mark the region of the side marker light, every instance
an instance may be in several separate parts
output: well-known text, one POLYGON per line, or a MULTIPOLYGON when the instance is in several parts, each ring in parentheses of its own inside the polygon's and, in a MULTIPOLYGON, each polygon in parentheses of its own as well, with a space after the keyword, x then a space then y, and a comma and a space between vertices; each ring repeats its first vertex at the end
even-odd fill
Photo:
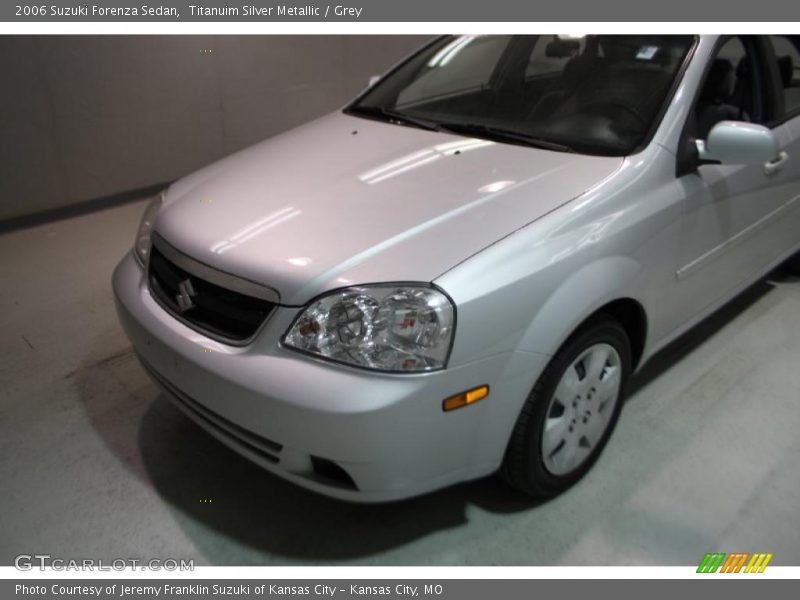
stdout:
POLYGON ((447 412, 470 405, 483 399, 489 395, 489 385, 483 385, 472 389, 450 397, 443 401, 443 410, 447 412))

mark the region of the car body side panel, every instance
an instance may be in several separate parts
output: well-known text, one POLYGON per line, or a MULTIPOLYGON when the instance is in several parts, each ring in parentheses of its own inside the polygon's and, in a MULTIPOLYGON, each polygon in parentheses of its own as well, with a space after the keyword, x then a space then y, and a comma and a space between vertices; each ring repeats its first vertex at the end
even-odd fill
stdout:
POLYGON ((500 352, 514 351, 518 357, 530 356, 527 373, 517 375, 516 394, 493 400, 505 404, 504 410, 493 413, 493 420, 484 422, 477 438, 499 461, 525 399, 547 363, 539 357, 552 355, 584 320, 607 302, 627 297, 641 304, 650 317, 649 327, 656 336, 671 326, 669 307, 662 302, 663 290, 673 284, 681 226, 682 200, 677 187, 658 183, 671 180, 665 174, 674 167, 674 156, 655 144, 639 156, 631 157, 616 175, 559 211, 515 233, 435 280, 452 295, 459 308, 459 322, 451 362, 453 367, 500 352), (635 196, 639 202, 628 201, 635 196))
POLYGON ((483 355, 514 349, 550 355, 587 316, 606 303, 619 298, 631 298, 644 306, 649 318, 648 328, 656 337, 669 327, 669 307, 660 302, 664 289, 671 285, 678 254, 682 204, 676 187, 663 184, 665 172, 673 167, 674 156, 654 144, 643 153, 629 159, 617 175, 573 202, 557 214, 550 215, 518 232, 445 274, 436 280, 454 299, 459 307, 459 325, 451 362, 456 365, 483 355))
MULTIPOLYGON (((686 331, 800 248, 800 211, 793 206, 800 189, 800 117, 772 129, 780 148, 789 153, 789 159, 781 172, 766 178, 757 166, 751 169, 734 165, 700 167, 700 173, 673 179, 674 185, 681 186, 686 197, 683 235, 680 243, 682 251, 677 264, 676 277, 681 284, 665 289, 664 304, 672 307, 665 319, 673 327, 666 327, 664 335, 651 338, 645 358, 686 331), (704 201, 704 195, 709 194, 702 186, 717 183, 717 202, 704 201), (745 195, 748 188, 754 193, 745 195)), ((721 36, 705 35, 700 38, 693 58, 653 140, 677 155, 682 133, 698 89, 721 36)))

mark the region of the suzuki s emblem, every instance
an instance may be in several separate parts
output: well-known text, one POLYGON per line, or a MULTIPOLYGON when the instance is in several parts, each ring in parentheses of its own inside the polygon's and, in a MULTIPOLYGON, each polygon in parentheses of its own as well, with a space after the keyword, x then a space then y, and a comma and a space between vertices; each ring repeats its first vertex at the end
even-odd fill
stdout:
POLYGON ((178 292, 175 298, 180 312, 183 313, 194 307, 195 305, 192 299, 196 294, 190 279, 185 279, 178 284, 178 292))

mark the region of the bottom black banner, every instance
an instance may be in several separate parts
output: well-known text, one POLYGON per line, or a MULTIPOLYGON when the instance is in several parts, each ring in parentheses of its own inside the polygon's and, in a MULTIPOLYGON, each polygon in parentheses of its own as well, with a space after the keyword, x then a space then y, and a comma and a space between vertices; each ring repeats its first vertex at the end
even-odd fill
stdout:
POLYGON ((797 583, 793 580, 747 578, 709 575, 695 579, 663 580, 642 579, 632 580, 603 579, 599 580, 483 579, 461 580, 333 580, 322 581, 285 580, 277 581, 251 580, 108 580, 43 579, 3 580, 0 584, 0 598, 50 598, 57 600, 92 598, 144 600, 170 598, 199 599, 224 597, 231 600, 272 598, 276 600, 304 598, 346 600, 370 598, 460 600, 501 598, 506 599, 527 599, 550 596, 567 597, 593 597, 616 596, 645 597, 649 600, 674 600, 675 596, 685 600, 725 594, 726 600, 750 599, 756 594, 772 597, 794 597, 797 583))

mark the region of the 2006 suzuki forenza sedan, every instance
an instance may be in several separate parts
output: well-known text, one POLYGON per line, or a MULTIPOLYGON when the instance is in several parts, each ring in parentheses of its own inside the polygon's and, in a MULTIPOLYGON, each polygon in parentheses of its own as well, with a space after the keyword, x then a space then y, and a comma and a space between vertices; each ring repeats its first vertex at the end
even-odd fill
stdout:
POLYGON ((235 450, 290 481, 338 498, 370 502, 404 498, 499 471, 511 484, 532 495, 552 496, 576 482, 595 462, 616 424, 630 374, 659 349, 800 249, 800 40, 792 36, 500 36, 446 37, 436 40, 385 75, 346 108, 226 158, 173 184, 146 209, 132 253, 116 268, 113 281, 120 318, 144 366, 184 412, 235 450))

